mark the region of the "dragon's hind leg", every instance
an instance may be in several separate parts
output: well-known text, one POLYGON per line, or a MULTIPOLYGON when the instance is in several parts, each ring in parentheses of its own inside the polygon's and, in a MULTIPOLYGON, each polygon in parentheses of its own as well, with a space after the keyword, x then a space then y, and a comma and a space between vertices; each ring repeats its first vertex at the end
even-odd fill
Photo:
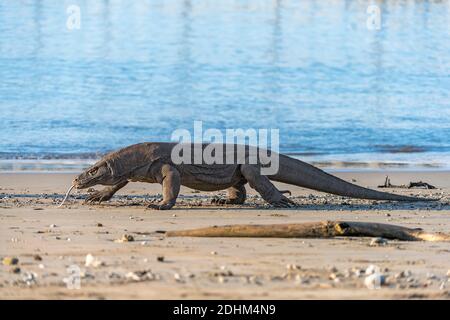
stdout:
POLYGON ((281 192, 273 185, 267 176, 261 175, 259 166, 254 165, 241 165, 241 172, 248 182, 252 188, 256 190, 262 197, 266 201, 275 207, 279 207, 286 208, 297 205, 282 194, 287 192, 285 191, 281 192))
POLYGON ((214 198, 210 203, 222 205, 230 204, 239 205, 244 203, 246 199, 246 192, 245 185, 243 184, 238 184, 240 185, 233 186, 227 189, 228 194, 228 198, 214 198))

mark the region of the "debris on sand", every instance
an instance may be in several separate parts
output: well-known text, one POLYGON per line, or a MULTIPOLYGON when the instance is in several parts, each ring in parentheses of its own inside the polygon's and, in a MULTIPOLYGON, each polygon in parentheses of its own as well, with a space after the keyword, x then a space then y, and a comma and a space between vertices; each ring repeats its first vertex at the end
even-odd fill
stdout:
POLYGON ((379 266, 373 265, 369 265, 365 271, 365 274, 368 275, 374 274, 377 273, 381 273, 381 268, 379 266))
POLYGON ((137 281, 155 280, 157 277, 150 271, 152 270, 144 270, 140 271, 128 272, 125 276, 125 278, 130 280, 137 281))
POLYGON ((364 283, 367 288, 372 290, 375 289, 380 289, 382 285, 384 285, 386 280, 385 276, 383 274, 379 273, 373 273, 365 278, 364 283))
POLYGON ((165 258, 164 256, 157 256, 157 261, 160 262, 164 262, 165 258))
POLYGON ((432 189, 436 189, 436 187, 432 185, 425 182, 420 181, 418 182, 411 182, 407 185, 395 185, 391 184, 389 176, 386 176, 385 181, 383 185, 379 185, 378 188, 405 188, 409 189, 416 188, 432 189))
POLYGON ((32 286, 32 285, 36 284, 36 282, 37 274, 33 272, 27 272, 23 275, 22 279, 28 286, 32 286))
POLYGON ((402 271, 394 275, 396 276, 393 276, 397 279, 407 278, 411 277, 412 273, 410 270, 406 270, 402 271))
POLYGON ((2 261, 3 265, 8 266, 13 265, 17 265, 19 263, 19 259, 15 257, 4 257, 2 261))
POLYGON ((17 274, 21 272, 21 271, 20 267, 15 267, 10 271, 13 273, 17 274))
POLYGON ((136 241, 135 240, 133 236, 128 234, 124 234, 120 239, 115 240, 115 242, 119 243, 130 242, 136 241))
POLYGON ((176 282, 178 282, 183 283, 184 281, 182 277, 179 273, 174 273, 174 278, 176 282))
POLYGON ((370 241, 370 246, 384 246, 388 244, 388 241, 386 239, 379 237, 375 237, 377 238, 372 238, 371 243, 370 241))
POLYGON ((300 270, 301 268, 301 266, 294 264, 287 264, 286 266, 287 270, 292 271, 300 270))
POLYGON ((33 259, 36 261, 42 261, 42 257, 40 255, 36 254, 33 256, 33 259))
POLYGON ((104 266, 105 264, 105 263, 97 258, 96 258, 91 254, 87 254, 85 260, 85 266, 87 267, 91 267, 91 266, 96 268, 97 267, 104 266))

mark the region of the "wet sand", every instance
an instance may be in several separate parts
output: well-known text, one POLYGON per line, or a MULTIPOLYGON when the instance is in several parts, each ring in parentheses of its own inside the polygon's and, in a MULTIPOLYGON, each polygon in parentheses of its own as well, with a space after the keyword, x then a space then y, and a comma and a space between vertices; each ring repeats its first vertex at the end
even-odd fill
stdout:
MULTIPOLYGON (((346 220, 390 223, 410 227, 421 227, 428 231, 450 232, 450 172, 430 172, 389 172, 392 184, 403 184, 421 180, 436 186, 436 190, 410 189, 387 189, 391 192, 441 198, 440 202, 424 203, 401 203, 348 199, 285 185, 279 188, 292 190, 292 199, 300 205, 293 209, 271 209, 250 189, 247 204, 240 206, 216 206, 209 203, 212 198, 225 192, 205 193, 183 188, 177 206, 171 211, 156 211, 146 208, 146 204, 160 197, 160 185, 130 183, 110 201, 99 205, 83 205, 86 191, 74 194, 63 208, 57 208, 73 178, 73 174, 21 173, 0 173, 0 258, 18 257, 18 265, 0 265, 0 299, 67 299, 71 298, 94 299, 349 299, 384 299, 401 298, 450 299, 450 244, 439 242, 409 242, 390 240, 385 245, 371 246, 371 238, 299 239, 187 238, 166 238, 159 231, 242 223, 292 223, 328 220, 346 220), (364 283, 365 271, 371 264, 379 267, 387 282, 379 289, 368 289, 364 283), (70 275, 67 267, 80 268, 80 289, 70 289, 64 281, 70 275), (124 234, 131 235, 135 241, 117 242, 124 234), (94 256, 94 265, 85 266, 87 254, 94 256)), ((385 172, 346 172, 335 174, 360 185, 373 188, 384 183, 385 172)))

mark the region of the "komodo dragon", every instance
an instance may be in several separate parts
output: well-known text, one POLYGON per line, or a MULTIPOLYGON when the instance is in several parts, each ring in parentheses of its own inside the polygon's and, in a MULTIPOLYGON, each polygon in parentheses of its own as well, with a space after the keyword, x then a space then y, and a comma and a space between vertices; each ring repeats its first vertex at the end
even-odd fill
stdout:
MULTIPOLYGON (((425 201, 434 199, 411 197, 381 192, 361 187, 342 180, 300 160, 294 159, 285 155, 279 154, 279 168, 277 173, 272 175, 262 175, 260 171, 262 165, 258 158, 258 164, 250 164, 246 162, 234 161, 241 164, 190 164, 183 163, 175 164, 171 159, 171 151, 177 143, 141 143, 126 147, 120 150, 107 155, 82 173, 74 180, 71 188, 83 189, 97 185, 105 185, 110 186, 88 196, 86 202, 100 202, 109 200, 115 193, 129 182, 139 182, 158 183, 162 184, 163 200, 157 205, 153 204, 148 207, 163 210, 171 209, 175 204, 181 185, 191 188, 204 191, 215 191, 227 189, 229 198, 216 200, 220 204, 244 204, 246 197, 246 182, 261 195, 264 200, 275 207, 293 207, 295 203, 282 194, 289 191, 280 191, 272 184, 271 180, 347 197, 380 200, 407 201, 425 201)), ((245 146, 245 157, 248 156, 249 147, 245 146)))

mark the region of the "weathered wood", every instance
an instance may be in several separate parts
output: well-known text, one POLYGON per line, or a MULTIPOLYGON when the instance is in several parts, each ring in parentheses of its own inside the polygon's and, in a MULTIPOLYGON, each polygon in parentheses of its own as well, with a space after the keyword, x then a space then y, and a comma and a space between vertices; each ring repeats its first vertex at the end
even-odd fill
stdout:
POLYGON ((450 241, 450 235, 441 233, 427 233, 420 229, 413 229, 400 226, 379 223, 363 222, 339 221, 323 221, 321 222, 311 222, 295 224, 279 224, 257 225, 236 225, 216 226, 196 229, 184 230, 168 231, 165 236, 174 237, 260 237, 285 238, 329 238, 345 236, 358 237, 381 237, 389 239, 393 239, 409 241, 450 241))
POLYGON ((391 184, 389 176, 386 176, 385 181, 383 185, 379 185, 378 188, 405 188, 409 189, 416 188, 435 189, 436 189, 436 187, 432 185, 425 182, 420 181, 418 182, 411 182, 407 185, 395 185, 391 184))

